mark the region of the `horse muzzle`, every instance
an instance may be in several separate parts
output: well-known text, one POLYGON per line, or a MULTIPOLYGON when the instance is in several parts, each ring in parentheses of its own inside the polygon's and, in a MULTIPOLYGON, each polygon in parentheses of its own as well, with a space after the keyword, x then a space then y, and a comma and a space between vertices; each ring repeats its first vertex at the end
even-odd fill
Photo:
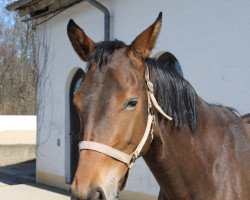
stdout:
POLYGON ((85 196, 84 194, 78 195, 76 193, 72 192, 71 195, 71 200, 107 200, 105 195, 102 189, 98 187, 94 187, 96 188, 92 188, 85 196))

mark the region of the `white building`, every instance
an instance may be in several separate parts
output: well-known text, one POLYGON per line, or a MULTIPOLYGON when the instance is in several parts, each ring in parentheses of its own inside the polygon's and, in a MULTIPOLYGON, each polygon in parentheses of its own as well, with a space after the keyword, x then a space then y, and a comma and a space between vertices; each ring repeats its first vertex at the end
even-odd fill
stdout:
MULTIPOLYGON (((227 1, 213 0, 194 1, 169 0, 101 0, 99 2, 107 8, 110 13, 110 23, 111 27, 110 34, 111 39, 117 38, 129 44, 137 35, 155 20, 159 12, 163 11, 163 24, 159 39, 152 55, 162 51, 168 51, 175 55, 181 65, 185 77, 193 86, 199 95, 208 102, 224 104, 235 108, 242 114, 250 112, 250 0, 231 0, 227 1)), ((37 24, 37 33, 40 37, 40 44, 45 43, 49 46, 49 55, 47 63, 43 61, 44 46, 41 46, 40 70, 48 74, 44 77, 45 82, 40 85, 40 93, 38 97, 38 101, 41 108, 38 120, 37 178, 38 182, 60 187, 67 187, 72 177, 73 164, 76 159, 77 141, 74 136, 77 132, 76 114, 71 102, 74 88, 81 74, 80 68, 85 70, 85 63, 75 54, 67 35, 66 28, 68 21, 72 18, 95 41, 104 40, 104 14, 88 1, 74 0, 49 1, 43 0, 19 0, 8 6, 8 10, 18 10, 20 15, 25 19, 30 18, 39 18, 33 22, 37 24), (41 37, 45 33, 46 37, 41 37)), ((126 189, 158 195, 158 186, 143 160, 139 159, 135 166, 127 184, 126 189)))

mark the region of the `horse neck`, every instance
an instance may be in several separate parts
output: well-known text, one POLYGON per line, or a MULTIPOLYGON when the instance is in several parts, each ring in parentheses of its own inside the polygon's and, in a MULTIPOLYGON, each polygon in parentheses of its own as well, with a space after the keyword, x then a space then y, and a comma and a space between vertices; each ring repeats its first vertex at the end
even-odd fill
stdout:
MULTIPOLYGON (((143 157, 155 177, 161 189, 162 194, 168 195, 163 199, 187 199, 190 195, 190 190, 193 190, 190 185, 191 182, 198 182, 193 179, 199 179, 200 186, 205 185, 209 189, 209 184, 206 178, 204 180, 204 173, 207 169, 207 162, 203 159, 206 159, 196 146, 203 145, 198 143, 199 139, 198 138, 194 139, 195 137, 199 137, 201 128, 199 125, 196 133, 192 133, 188 126, 184 124, 184 127, 178 129, 174 127, 173 121, 159 120, 157 117, 157 126, 155 132, 155 137, 151 144, 147 154, 143 157)), ((199 116, 199 121, 206 120, 202 118, 204 110, 200 107, 197 111, 199 116)))

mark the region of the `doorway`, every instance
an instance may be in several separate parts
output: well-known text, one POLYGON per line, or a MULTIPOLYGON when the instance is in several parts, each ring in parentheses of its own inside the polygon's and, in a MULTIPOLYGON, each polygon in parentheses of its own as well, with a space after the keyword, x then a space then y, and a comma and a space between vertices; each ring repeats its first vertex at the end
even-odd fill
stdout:
POLYGON ((72 183, 76 170, 78 162, 78 154, 79 156, 78 144, 80 141, 80 135, 81 137, 80 128, 80 121, 77 110, 73 104, 73 101, 74 93, 79 89, 82 82, 84 78, 84 72, 82 69, 78 69, 75 74, 72 80, 70 87, 69 99, 70 111, 70 183, 72 183))

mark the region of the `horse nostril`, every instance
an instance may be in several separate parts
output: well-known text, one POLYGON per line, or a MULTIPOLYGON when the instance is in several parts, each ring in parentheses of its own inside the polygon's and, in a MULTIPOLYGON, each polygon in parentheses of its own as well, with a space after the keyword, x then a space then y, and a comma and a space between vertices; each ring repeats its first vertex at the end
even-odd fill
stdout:
POLYGON ((91 200, 106 200, 105 195, 102 189, 100 188, 98 188, 93 191, 91 200))
POLYGON ((81 193, 83 194, 78 193, 78 194, 73 191, 72 193, 71 191, 70 199, 73 200, 106 200, 106 197, 102 189, 100 188, 95 188, 91 190, 86 194, 85 194, 81 193))
POLYGON ((101 198, 101 193, 98 191, 96 191, 93 197, 93 200, 97 200, 101 198))

